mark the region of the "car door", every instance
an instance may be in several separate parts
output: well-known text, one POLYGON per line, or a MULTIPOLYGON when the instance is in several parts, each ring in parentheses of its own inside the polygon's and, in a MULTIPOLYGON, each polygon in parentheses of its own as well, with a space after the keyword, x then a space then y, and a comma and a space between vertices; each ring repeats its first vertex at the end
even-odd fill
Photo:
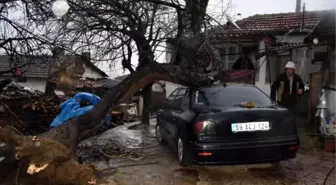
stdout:
POLYGON ((181 89, 177 88, 179 89, 175 89, 169 96, 164 103, 164 104, 161 109, 157 112, 157 121, 160 125, 162 129, 162 135, 164 138, 168 143, 172 142, 172 137, 169 130, 169 122, 173 119, 171 118, 172 114, 171 111, 174 107, 174 101, 177 94, 177 92, 181 89))
POLYGON ((173 109, 170 110, 171 115, 169 116, 170 120, 168 121, 170 134, 174 142, 174 148, 176 145, 177 140, 181 133, 188 135, 189 131, 188 128, 190 128, 190 124, 195 115, 193 111, 190 108, 190 102, 189 89, 185 88, 181 88, 176 95, 174 102, 173 109))

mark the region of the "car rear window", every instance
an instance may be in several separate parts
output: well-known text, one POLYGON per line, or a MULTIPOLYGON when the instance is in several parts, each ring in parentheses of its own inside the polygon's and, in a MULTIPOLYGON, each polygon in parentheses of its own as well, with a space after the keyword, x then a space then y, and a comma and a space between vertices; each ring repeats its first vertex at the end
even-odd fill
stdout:
POLYGON ((256 105, 262 106, 269 105, 272 103, 270 98, 258 88, 251 86, 230 86, 230 85, 225 87, 223 86, 218 86, 203 88, 199 90, 195 93, 195 103, 207 105, 212 105, 230 107, 239 105, 242 102, 246 102, 250 101, 254 103, 256 105))

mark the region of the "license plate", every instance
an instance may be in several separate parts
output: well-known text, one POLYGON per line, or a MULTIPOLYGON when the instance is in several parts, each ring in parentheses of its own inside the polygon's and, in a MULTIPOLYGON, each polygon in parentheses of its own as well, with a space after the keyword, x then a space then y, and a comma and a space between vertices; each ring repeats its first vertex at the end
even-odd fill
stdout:
POLYGON ((232 132, 245 132, 262 131, 266 131, 270 130, 270 126, 268 121, 264 121, 262 122, 255 122, 237 123, 233 123, 231 124, 231 128, 232 132))

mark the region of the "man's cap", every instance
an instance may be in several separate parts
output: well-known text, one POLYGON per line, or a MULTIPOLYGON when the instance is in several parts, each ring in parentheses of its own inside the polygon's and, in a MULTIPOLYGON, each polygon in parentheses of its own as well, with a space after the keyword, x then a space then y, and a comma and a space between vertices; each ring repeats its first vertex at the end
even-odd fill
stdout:
POLYGON ((295 70, 296 69, 295 65, 292 61, 288 61, 285 67, 285 69, 290 68, 295 70))

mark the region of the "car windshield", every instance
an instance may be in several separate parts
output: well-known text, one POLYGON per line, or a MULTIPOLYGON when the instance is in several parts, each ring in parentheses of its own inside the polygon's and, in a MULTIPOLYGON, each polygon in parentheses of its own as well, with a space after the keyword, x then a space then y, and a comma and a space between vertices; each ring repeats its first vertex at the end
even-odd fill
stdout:
POLYGON ((265 94, 259 89, 255 87, 251 86, 230 86, 223 87, 225 86, 218 86, 203 88, 198 90, 195 94, 195 103, 199 104, 208 105, 223 106, 227 107, 238 106, 240 103, 249 101, 258 106, 268 106, 272 104, 272 102, 269 97, 265 94))

